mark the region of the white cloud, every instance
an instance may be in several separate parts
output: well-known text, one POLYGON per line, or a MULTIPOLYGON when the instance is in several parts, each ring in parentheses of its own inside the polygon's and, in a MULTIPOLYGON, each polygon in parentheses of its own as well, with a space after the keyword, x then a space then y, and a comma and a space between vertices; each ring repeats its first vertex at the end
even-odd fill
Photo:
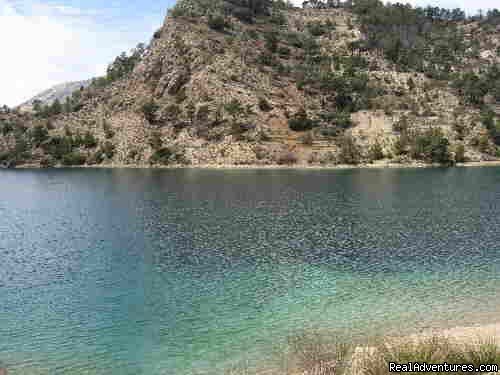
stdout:
POLYGON ((103 12, 96 10, 87 10, 61 5, 48 5, 32 0, 16 1, 0 0, 0 34, 2 38, 2 56, 0 60, 0 104, 17 105, 41 91, 61 82, 87 79, 105 72, 106 65, 120 52, 131 48, 145 36, 134 30, 124 30, 120 25, 108 24, 97 17, 103 12))
MULTIPOLYGON (((0 0, 0 35, 2 35, 2 59, 0 59, 0 103, 6 103, 10 105, 17 104, 23 100, 29 98, 32 94, 47 88, 52 85, 58 83, 59 79, 63 76, 62 72, 66 70, 69 60, 82 57, 79 48, 82 42, 81 37, 78 32, 46 12, 39 12, 34 15, 24 15, 4 0, 0 0)), ((77 73, 73 76, 77 79, 77 73)))

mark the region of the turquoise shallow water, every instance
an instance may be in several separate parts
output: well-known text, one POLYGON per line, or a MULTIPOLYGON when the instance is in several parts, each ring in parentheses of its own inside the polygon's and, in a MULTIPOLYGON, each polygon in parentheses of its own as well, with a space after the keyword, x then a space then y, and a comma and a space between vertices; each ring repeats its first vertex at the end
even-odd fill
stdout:
POLYGON ((9 374, 219 374, 230 364, 245 362, 251 366, 272 358, 289 337, 308 330, 331 332, 349 339, 389 333, 404 333, 427 327, 441 327, 497 321, 500 302, 500 168, 473 168, 465 169, 317 171, 90 170, 0 171, 0 362, 9 368, 9 374))

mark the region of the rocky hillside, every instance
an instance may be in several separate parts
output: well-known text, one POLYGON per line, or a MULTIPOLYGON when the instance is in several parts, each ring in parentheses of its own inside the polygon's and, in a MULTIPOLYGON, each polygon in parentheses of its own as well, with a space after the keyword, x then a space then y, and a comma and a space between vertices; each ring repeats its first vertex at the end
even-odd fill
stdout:
POLYGON ((254 1, 252 7, 243 1, 180 0, 147 46, 140 46, 130 55, 121 55, 110 66, 107 77, 94 81, 85 90, 74 93, 64 108, 55 108, 31 116, 20 113, 0 114, 0 163, 10 166, 27 164, 47 166, 60 165, 266 165, 279 164, 324 165, 371 163, 432 163, 451 164, 468 161, 494 160, 499 156, 500 134, 500 14, 492 13, 483 19, 468 18, 455 11, 414 9, 398 5, 389 6, 370 0, 342 6, 316 2, 305 9, 290 8, 280 1, 254 1))
POLYGON ((52 105, 56 99, 62 103, 76 91, 89 86, 91 82, 91 80, 68 82, 56 85, 36 95, 32 98, 18 106, 20 111, 33 111, 33 105, 38 102, 41 105, 52 105))

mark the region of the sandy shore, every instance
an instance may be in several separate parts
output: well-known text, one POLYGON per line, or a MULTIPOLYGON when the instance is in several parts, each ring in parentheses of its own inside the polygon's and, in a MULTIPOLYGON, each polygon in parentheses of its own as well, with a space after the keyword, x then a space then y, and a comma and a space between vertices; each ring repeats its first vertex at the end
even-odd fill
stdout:
MULTIPOLYGON (((382 161, 369 164, 347 165, 310 165, 306 164, 284 165, 261 165, 257 164, 239 165, 223 164, 225 165, 215 164, 181 165, 155 166, 130 164, 113 164, 86 166, 56 166, 55 169, 64 168, 101 169, 198 169, 221 170, 231 170, 235 169, 246 170, 337 170, 360 169, 408 169, 431 168, 443 168, 443 166, 438 164, 413 163, 409 164, 404 164, 382 161)), ((496 161, 485 161, 462 163, 457 164, 452 167, 496 167, 500 166, 500 160, 496 161)), ((39 165, 30 164, 26 164, 16 167, 16 169, 39 169, 39 165)))

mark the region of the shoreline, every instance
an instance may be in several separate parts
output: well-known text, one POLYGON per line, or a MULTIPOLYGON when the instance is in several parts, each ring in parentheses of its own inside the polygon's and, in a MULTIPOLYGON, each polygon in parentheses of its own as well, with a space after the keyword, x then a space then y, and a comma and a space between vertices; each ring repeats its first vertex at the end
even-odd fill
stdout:
POLYGON ((459 341, 466 341, 472 343, 476 342, 479 340, 492 340, 495 342, 500 343, 500 322, 495 323, 479 324, 476 325, 460 326, 442 329, 437 328, 425 330, 423 332, 411 335, 409 336, 419 339, 437 336, 451 339, 459 341))
POLYGON ((500 160, 495 161, 480 161, 463 163, 459 163, 449 166, 437 164, 413 163, 391 163, 383 162, 368 164, 349 165, 345 164, 333 165, 310 165, 306 164, 284 165, 272 164, 268 165, 252 164, 219 164, 175 165, 157 166, 134 164, 119 164, 72 166, 56 166, 48 168, 43 168, 35 164, 27 164, 18 166, 14 168, 2 168, 5 169, 49 169, 143 169, 160 170, 177 169, 212 170, 338 170, 371 169, 415 169, 438 168, 456 168, 479 167, 500 167, 500 160))

